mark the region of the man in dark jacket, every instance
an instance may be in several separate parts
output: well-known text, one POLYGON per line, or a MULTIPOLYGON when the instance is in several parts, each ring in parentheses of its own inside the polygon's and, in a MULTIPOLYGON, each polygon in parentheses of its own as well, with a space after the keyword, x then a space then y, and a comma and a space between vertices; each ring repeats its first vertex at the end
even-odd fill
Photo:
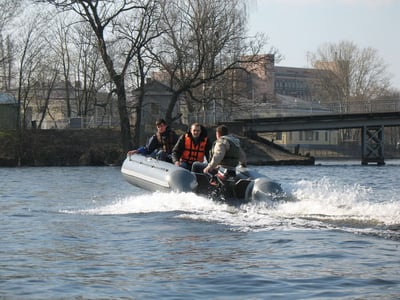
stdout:
POLYGON ((178 135, 169 127, 164 119, 158 119, 156 122, 157 132, 150 137, 146 145, 134 150, 128 152, 128 155, 137 154, 150 155, 154 157, 168 162, 172 162, 171 154, 172 150, 178 139, 178 135))
POLYGON ((192 168, 192 164, 197 161, 200 162, 204 162, 204 158, 205 159, 209 160, 209 153, 211 149, 212 144, 207 135, 207 131, 203 126, 198 123, 193 123, 190 128, 185 134, 181 135, 178 141, 174 147, 172 151, 172 160, 175 165, 180 166, 189 170, 193 169, 192 168))

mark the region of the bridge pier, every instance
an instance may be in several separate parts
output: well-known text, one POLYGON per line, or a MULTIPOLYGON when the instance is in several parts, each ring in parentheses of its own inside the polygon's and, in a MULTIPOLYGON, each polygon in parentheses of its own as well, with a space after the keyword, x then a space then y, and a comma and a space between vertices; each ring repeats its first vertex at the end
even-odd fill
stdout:
POLYGON ((384 126, 383 125, 379 126, 362 126, 362 165, 367 165, 370 163, 377 163, 377 165, 385 165, 384 158, 384 126))

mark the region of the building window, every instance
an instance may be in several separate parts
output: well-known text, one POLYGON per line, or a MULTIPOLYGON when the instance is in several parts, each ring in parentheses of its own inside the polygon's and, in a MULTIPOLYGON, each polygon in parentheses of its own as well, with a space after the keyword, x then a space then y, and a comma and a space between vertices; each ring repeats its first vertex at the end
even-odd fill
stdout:
POLYGON ((306 131, 305 136, 306 140, 308 141, 312 141, 313 139, 313 132, 311 131, 306 131))

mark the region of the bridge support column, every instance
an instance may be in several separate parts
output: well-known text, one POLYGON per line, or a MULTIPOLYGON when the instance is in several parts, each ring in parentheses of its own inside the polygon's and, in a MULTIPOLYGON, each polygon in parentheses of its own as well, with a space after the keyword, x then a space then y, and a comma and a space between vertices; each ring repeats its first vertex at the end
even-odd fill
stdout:
POLYGON ((369 163, 377 163, 377 165, 385 165, 384 158, 384 126, 362 126, 362 165, 366 165, 369 163))

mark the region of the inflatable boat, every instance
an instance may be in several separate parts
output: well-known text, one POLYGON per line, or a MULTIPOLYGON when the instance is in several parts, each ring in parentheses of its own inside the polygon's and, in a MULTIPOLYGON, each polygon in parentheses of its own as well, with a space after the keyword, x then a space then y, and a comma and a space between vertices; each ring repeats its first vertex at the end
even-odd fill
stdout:
POLYGON ((191 192, 211 198, 214 200, 219 201, 239 204, 249 202, 255 200, 273 200, 280 197, 284 194, 280 184, 273 181, 267 177, 253 170, 239 166, 234 169, 230 169, 220 168, 217 174, 213 175, 201 173, 194 173, 170 163, 156 159, 151 157, 138 154, 133 154, 127 156, 122 166, 121 171, 123 176, 130 184, 151 191, 172 192, 191 192))

